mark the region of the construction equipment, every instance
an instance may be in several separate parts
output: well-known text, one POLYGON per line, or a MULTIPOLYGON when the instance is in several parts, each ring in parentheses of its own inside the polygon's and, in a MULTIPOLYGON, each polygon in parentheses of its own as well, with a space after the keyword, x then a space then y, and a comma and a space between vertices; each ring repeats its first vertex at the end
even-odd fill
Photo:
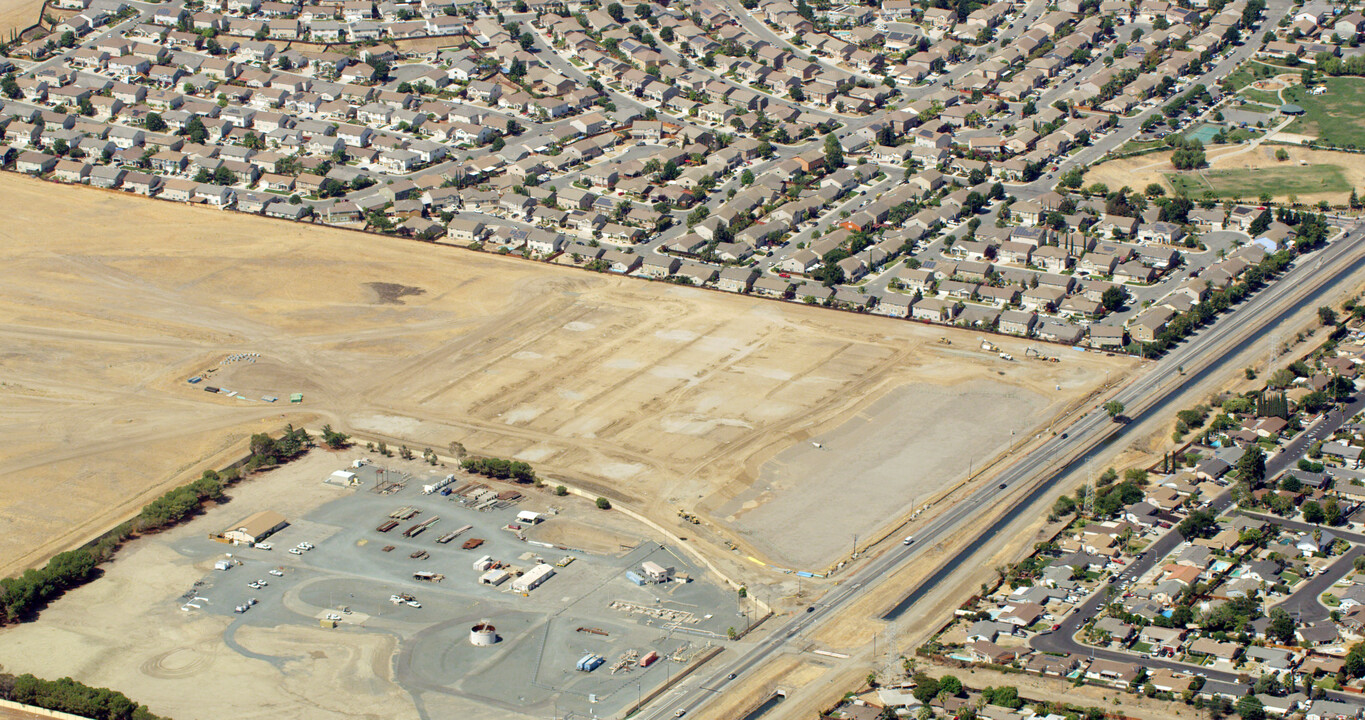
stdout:
POLYGON ((409 558, 419 560, 429 557, 429 553, 424 550, 419 550, 410 554, 409 558))
POLYGON ((938 343, 944 345, 953 345, 950 339, 946 337, 941 337, 938 339, 938 343))
POLYGON ((680 509, 676 512, 680 518, 686 522, 696 525, 700 525, 700 519, 693 514, 680 509))

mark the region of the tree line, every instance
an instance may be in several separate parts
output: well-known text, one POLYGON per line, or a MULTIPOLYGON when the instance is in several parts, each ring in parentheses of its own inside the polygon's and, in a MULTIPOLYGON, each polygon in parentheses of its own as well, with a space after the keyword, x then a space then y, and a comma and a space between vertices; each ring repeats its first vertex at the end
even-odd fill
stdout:
POLYGON ((146 707, 135 702, 120 692, 104 688, 91 687, 67 677, 54 681, 44 680, 29 674, 20 675, 0 674, 0 696, 8 700, 46 709, 68 713, 95 720, 162 720, 146 707))
MULTIPOLYGON (((176 525, 198 512, 206 502, 221 499, 224 489, 242 478, 242 472, 235 467, 220 472, 206 469, 201 477, 187 484, 168 491, 143 507, 136 517, 111 529, 87 546, 56 555, 42 568, 30 569, 15 577, 0 579, 0 624, 21 622, 62 594, 95 578, 100 564, 111 559, 124 542, 138 534, 154 532, 176 525)), ((276 465, 299 456, 311 446, 311 439, 306 431, 289 426, 279 439, 264 433, 253 435, 250 442, 251 454, 243 465, 249 470, 276 465)))
POLYGON ((536 481, 536 475, 532 467, 526 462, 497 458, 473 457, 461 461, 461 468, 467 472, 497 479, 513 479, 519 482, 531 483, 536 481))
POLYGON ((1185 312, 1173 318, 1152 343, 1133 343, 1126 349, 1129 353, 1152 357, 1162 354, 1199 328, 1213 320, 1217 315, 1245 299, 1253 290, 1258 288, 1266 281, 1283 271, 1294 258, 1289 251, 1281 251, 1267 256, 1258 264, 1246 270, 1242 281, 1213 291, 1207 299, 1185 312))

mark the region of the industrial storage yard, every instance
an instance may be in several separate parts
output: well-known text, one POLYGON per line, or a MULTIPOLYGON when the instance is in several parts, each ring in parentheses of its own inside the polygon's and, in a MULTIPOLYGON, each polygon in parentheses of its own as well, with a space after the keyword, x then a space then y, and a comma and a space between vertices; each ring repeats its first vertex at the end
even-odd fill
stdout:
MULTIPOLYGON (((0 328, 7 346, 0 426, 9 439, 0 455, 9 469, 1 514, 9 531, 0 543, 11 572, 110 526, 159 492, 238 452, 247 434, 294 424, 320 424, 443 451, 454 440, 479 453, 527 460, 541 472, 616 498, 660 519, 676 519, 677 507, 745 505, 716 512, 717 525, 697 538, 717 544, 727 536, 752 553, 774 527, 787 534, 834 520, 884 526, 897 512, 822 517, 823 497, 848 497, 850 488, 817 474, 794 474, 768 488, 762 465, 778 453, 832 431, 826 453, 877 466, 913 451, 917 467, 942 467, 947 477, 913 470, 862 479, 879 498, 903 499, 900 509, 1008 445, 1012 430, 1041 424, 1134 362, 1046 346, 1062 363, 1025 360, 1026 340, 1002 341, 1013 362, 981 350, 977 334, 530 264, 390 239, 60 187, 6 174, 0 180, 12 219, 0 242, 0 328), (804 525, 752 512, 780 491, 806 497, 804 525), (867 445, 851 428, 926 424, 897 447, 867 445), (942 431, 984 413, 1002 420, 973 434, 942 431), (231 399, 185 382, 212 369, 211 384, 240 393, 231 399), (238 353, 259 353, 254 362, 219 363, 238 353), (933 388, 970 388, 946 399, 933 388), (97 240, 81 228, 107 228, 97 240)), ((811 550, 810 560, 835 557, 843 546, 811 550)))
POLYGON ((744 625, 756 607, 703 575, 674 549, 630 533, 619 518, 575 497, 561 498, 544 491, 458 476, 450 495, 422 493, 422 486, 443 476, 417 462, 392 461, 384 477, 407 485, 393 493, 375 492, 376 466, 347 467, 364 453, 316 453, 238 487, 234 499, 175 531, 142 540, 99 581, 70 594, 43 615, 43 621, 12 629, 0 653, 0 663, 52 676, 79 675, 90 681, 126 688, 175 718, 255 717, 264 710, 293 717, 414 717, 418 705, 431 717, 542 717, 554 708, 608 716, 633 703, 744 625), (287 524, 261 540, 272 549, 220 543, 210 537, 262 512, 279 513, 287 524), (593 540, 582 528, 602 526, 601 542, 617 543, 614 554, 592 553, 539 540, 540 530, 571 522, 582 539, 593 540), (356 475, 354 488, 325 484, 324 479, 342 467, 356 475), (542 560, 550 570, 541 585, 518 591, 542 560), (482 584, 500 571, 474 568, 497 564, 509 575, 495 585, 482 584), (589 655, 602 665, 583 671, 574 668, 589 655), (228 677, 241 692, 225 693, 217 679, 228 677), (669 575, 651 580, 647 570, 655 565, 669 575), (384 533, 377 528, 413 512, 384 533))

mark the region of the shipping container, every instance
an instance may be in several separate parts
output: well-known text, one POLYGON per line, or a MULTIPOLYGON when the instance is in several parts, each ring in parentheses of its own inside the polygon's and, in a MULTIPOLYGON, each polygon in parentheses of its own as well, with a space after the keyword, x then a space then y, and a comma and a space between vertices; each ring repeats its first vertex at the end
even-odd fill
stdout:
POLYGON ((647 583, 642 577, 633 571, 628 570, 625 574, 627 579, 638 586, 643 586, 647 583))

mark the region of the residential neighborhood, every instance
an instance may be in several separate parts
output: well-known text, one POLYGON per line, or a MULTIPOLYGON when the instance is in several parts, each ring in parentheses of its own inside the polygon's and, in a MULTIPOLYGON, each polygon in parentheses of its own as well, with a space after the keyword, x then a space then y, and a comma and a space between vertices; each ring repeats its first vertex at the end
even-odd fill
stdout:
POLYGON ((288 714, 368 717, 925 720, 1365 719, 1365 124, 1365 8, 1350 0, 639 0, 42 0, 0 39, 0 180, 11 198, 4 391, 20 472, 0 510, 16 533, 2 592, 10 652, 63 640, 66 648, 0 674, 0 698, 49 712, 83 709, 40 699, 39 685, 109 701, 119 683, 151 699, 128 716, 156 719, 152 702, 186 712, 230 676, 254 692, 211 699, 236 715, 241 697, 288 714), (89 600, 128 613, 94 637, 89 600), (187 525, 212 514, 216 536, 187 525), (52 524, 54 497, 74 510, 52 524), (99 658, 136 658, 111 673, 99 658))
POLYGON ((1251 267, 1274 273, 1280 250, 1313 247, 1336 232, 1315 216, 1226 203, 1192 203, 1126 189, 1071 186, 1054 165, 1131 136, 1120 117, 1162 105, 1171 124, 1183 122, 1195 98, 1216 99, 1217 92, 1183 78, 1235 54, 1235 40, 1254 31, 1263 2, 1241 0, 1203 11, 1156 4, 984 4, 962 18, 919 7, 804 9, 776 0, 742 8, 718 1, 622 6, 572 2, 199 3, 147 6, 115 0, 66 0, 52 33, 11 45, 0 114, 0 161, 12 169, 54 180, 296 221, 381 232, 597 270, 923 322, 956 325, 1109 351, 1156 352, 1225 296, 1251 267))

